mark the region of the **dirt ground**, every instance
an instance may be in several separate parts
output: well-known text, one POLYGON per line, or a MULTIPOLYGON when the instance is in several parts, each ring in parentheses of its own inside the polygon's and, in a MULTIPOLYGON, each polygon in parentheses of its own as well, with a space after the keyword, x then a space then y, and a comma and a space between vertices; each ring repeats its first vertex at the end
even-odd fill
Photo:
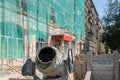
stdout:
POLYGON ((18 69, 18 72, 16 67, 16 70, 10 69, 6 69, 0 68, 0 80, 9 80, 11 78, 24 79, 32 79, 32 77, 26 77, 22 76, 22 75, 19 71, 18 69))

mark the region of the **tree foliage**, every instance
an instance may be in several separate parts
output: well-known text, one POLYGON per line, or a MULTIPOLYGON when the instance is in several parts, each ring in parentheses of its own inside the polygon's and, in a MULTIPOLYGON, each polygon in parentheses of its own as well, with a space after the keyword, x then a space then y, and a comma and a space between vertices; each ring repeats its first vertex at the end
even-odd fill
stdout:
POLYGON ((105 45, 111 49, 112 50, 116 50, 120 51, 120 10, 119 6, 115 5, 118 4, 120 4, 119 2, 117 3, 113 2, 115 3, 109 4, 108 10, 105 12, 107 12, 105 16, 103 18, 105 29, 104 27, 105 31, 102 36, 102 42, 106 44, 105 45))

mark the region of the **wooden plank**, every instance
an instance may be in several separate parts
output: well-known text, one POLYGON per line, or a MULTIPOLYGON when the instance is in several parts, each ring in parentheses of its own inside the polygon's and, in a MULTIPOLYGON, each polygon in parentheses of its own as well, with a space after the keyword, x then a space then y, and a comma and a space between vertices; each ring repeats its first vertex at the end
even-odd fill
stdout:
POLYGON ((113 55, 91 55, 93 59, 94 58, 103 58, 108 59, 109 58, 113 58, 113 55))
POLYGON ((93 66, 113 66, 113 61, 111 60, 93 60, 92 63, 93 66))
POLYGON ((93 71, 97 70, 101 70, 104 71, 102 70, 107 71, 113 71, 113 66, 107 66, 101 65, 97 65, 92 67, 93 71))
POLYGON ((82 80, 81 69, 80 63, 80 59, 79 56, 76 55, 75 58, 75 73, 76 77, 78 80, 82 80))
POLYGON ((74 73, 70 73, 69 75, 68 73, 68 80, 75 80, 75 78, 74 73))
POLYGON ((113 75, 113 71, 94 71, 91 73, 95 76, 96 75, 101 75, 112 76, 113 75))
POLYGON ((85 74, 85 79, 83 80, 91 80, 91 71, 87 71, 86 76, 85 74))
POLYGON ((114 80, 113 77, 114 76, 110 76, 100 75, 94 75, 93 78, 93 80, 114 80))

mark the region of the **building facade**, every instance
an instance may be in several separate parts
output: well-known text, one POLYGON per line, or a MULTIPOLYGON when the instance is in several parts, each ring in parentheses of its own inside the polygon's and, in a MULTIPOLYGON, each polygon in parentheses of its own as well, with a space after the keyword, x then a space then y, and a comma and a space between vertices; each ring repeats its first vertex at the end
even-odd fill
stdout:
POLYGON ((84 18, 84 0, 80 1, 81 0, 33 0, 0 0, 0 58, 3 59, 23 59, 26 57, 30 57, 36 54, 36 43, 40 37, 44 46, 44 44, 46 45, 58 47, 59 47, 59 45, 67 56, 68 50, 68 49, 72 48, 74 52, 78 50, 76 46, 76 44, 80 42, 80 39, 85 39, 85 32, 84 23, 85 25, 84 18), (80 36, 81 34, 82 36, 82 37, 80 36))
POLYGON ((91 0, 86 0, 85 3, 85 21, 86 35, 85 48, 85 52, 90 52, 94 54, 98 54, 102 52, 105 52, 104 46, 105 45, 100 42, 101 36, 103 32, 104 31, 103 26, 98 16, 98 14, 94 5, 93 1, 91 0))
POLYGON ((100 53, 102 49, 100 45, 103 45, 99 42, 100 38, 99 36, 100 36, 103 30, 103 27, 98 17, 98 15, 94 6, 93 2, 90 0, 39 0, 0 0, 0 58, 3 59, 23 59, 26 57, 30 57, 36 54, 36 43, 40 38, 42 41, 43 46, 50 45, 48 46, 60 47, 65 54, 67 55, 69 49, 73 49, 73 53, 80 53, 83 51, 88 52, 86 51, 90 51, 96 53, 100 53), (85 46, 82 45, 86 44, 85 45, 85 46))

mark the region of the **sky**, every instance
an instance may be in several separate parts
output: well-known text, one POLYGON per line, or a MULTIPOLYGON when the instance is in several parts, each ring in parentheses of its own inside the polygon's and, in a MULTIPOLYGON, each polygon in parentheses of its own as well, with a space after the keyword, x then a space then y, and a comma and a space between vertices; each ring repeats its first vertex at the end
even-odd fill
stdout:
POLYGON ((105 7, 106 1, 107 0, 93 0, 95 6, 98 13, 100 20, 104 14, 105 7))

